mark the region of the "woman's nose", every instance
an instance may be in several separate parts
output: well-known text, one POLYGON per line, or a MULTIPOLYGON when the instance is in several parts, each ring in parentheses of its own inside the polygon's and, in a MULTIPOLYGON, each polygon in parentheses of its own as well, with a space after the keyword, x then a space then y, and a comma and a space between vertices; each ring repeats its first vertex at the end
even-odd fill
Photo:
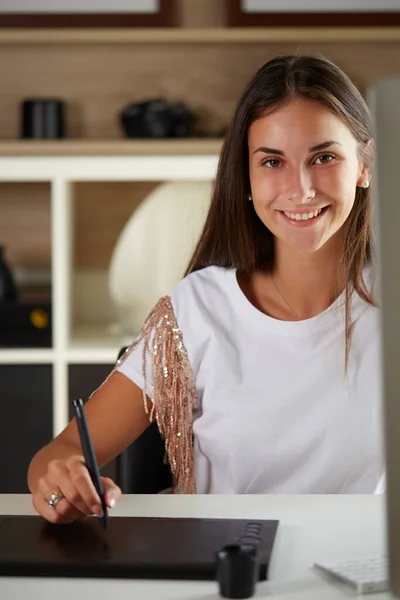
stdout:
POLYGON ((288 176, 287 195, 288 199, 299 204, 307 203, 315 197, 315 191, 312 185, 310 174, 303 170, 294 170, 288 176))

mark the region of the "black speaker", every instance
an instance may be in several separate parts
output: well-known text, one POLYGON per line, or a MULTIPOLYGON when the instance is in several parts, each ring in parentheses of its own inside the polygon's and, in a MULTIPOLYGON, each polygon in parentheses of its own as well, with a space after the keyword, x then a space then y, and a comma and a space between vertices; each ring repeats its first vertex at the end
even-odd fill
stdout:
POLYGON ((65 125, 64 104, 62 101, 53 99, 30 99, 22 102, 22 126, 21 137, 25 139, 57 139, 65 137, 65 125))

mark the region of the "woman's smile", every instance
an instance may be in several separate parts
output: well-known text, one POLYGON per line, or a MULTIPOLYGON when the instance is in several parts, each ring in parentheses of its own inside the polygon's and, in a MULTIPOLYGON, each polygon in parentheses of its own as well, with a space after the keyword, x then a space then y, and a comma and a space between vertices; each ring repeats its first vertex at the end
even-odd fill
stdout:
POLYGON ((324 208, 316 209, 312 211, 301 212, 277 210, 277 212, 281 218, 291 226, 300 228, 315 226, 326 215, 329 210, 329 206, 325 206, 324 208))

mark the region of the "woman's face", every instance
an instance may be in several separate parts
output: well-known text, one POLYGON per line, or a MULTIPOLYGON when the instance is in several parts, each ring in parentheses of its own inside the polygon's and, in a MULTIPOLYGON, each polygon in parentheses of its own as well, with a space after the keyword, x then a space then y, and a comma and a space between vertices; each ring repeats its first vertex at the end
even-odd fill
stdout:
POLYGON ((357 143, 347 126, 324 106, 316 101, 295 99, 280 109, 253 122, 248 134, 250 183, 254 207, 260 219, 276 238, 275 242, 287 244, 300 252, 310 253, 318 250, 339 231, 349 215, 355 200, 356 186, 369 177, 366 167, 360 162, 357 151, 357 143))

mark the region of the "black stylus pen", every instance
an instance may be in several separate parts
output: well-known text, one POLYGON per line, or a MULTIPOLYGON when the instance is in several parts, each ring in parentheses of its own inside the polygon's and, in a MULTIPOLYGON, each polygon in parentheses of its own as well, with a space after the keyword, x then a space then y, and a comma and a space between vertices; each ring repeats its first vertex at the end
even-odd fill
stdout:
POLYGON ((103 515, 99 519, 105 529, 107 528, 108 520, 108 513, 105 501, 103 488, 100 477, 100 473, 94 451, 84 410, 82 399, 78 399, 73 401, 73 404, 83 453, 86 465, 93 483, 102 503, 103 515))

